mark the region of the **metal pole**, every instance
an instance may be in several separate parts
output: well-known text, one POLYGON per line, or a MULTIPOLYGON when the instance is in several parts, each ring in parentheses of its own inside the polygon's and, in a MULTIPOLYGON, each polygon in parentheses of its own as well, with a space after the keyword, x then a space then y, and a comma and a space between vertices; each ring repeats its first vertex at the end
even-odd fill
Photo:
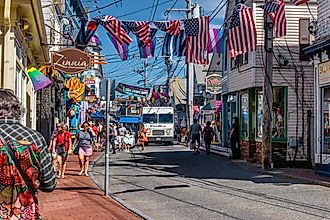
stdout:
POLYGON ((266 63, 263 86, 263 125, 262 123, 263 131, 263 139, 262 164, 262 169, 268 169, 273 167, 272 160, 272 141, 271 143, 272 135, 272 95, 273 97, 272 89, 273 67, 273 24, 271 19, 265 12, 265 36, 264 45, 266 53, 266 63))
MULTIPOLYGON (((190 91, 190 67, 189 69, 190 64, 188 63, 187 62, 186 69, 186 104, 186 108, 187 126, 187 131, 188 129, 189 131, 191 122, 190 117, 190 111, 191 106, 190 93, 194 91, 190 91)), ((187 6, 187 18, 190 19, 192 18, 192 11, 191 4, 191 0, 186 0, 187 6)))
POLYGON ((109 113, 110 113, 110 103, 111 91, 111 84, 110 86, 111 81, 110 80, 106 80, 106 137, 105 156, 105 170, 104 189, 104 195, 107 196, 108 196, 109 192, 109 153, 109 143, 110 145, 109 134, 110 117, 109 113))

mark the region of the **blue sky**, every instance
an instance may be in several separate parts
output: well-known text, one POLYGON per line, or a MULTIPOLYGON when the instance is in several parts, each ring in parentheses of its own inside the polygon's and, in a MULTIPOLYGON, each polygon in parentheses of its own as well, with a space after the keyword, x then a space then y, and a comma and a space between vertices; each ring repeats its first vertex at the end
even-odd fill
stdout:
MULTIPOLYGON (((100 26, 97 31, 97 35, 99 36, 103 46, 103 53, 106 57, 109 64, 104 65, 104 71, 107 77, 115 79, 117 83, 120 82, 128 84, 142 86, 141 77, 136 71, 143 68, 144 59, 139 58, 138 50, 136 52, 136 37, 131 34, 132 39, 134 40, 130 47, 130 55, 134 56, 126 61, 120 61, 119 56, 117 55, 113 45, 108 38, 104 29, 100 26)), ((169 8, 171 8, 176 1, 174 0, 122 0, 122 3, 118 3, 105 9, 99 10, 102 13, 96 12, 90 14, 91 18, 101 15, 111 15, 116 17, 120 20, 148 20, 152 17, 152 13, 155 9, 155 8, 128 15, 127 14, 152 6, 153 2, 161 4, 157 8, 155 15, 154 20, 165 20, 164 12, 169 8), (162 3, 169 1, 168 3, 162 4, 162 3)), ((155 85, 164 84, 167 76, 164 62, 164 58, 157 56, 161 54, 159 48, 155 53, 155 58, 148 58, 148 64, 152 66, 148 70, 148 80, 151 85, 155 85)), ((197 3, 203 7, 203 12, 206 14, 214 10, 219 3, 225 1, 221 0, 201 0, 197 3)), ((100 8, 116 0, 95 0, 97 3, 92 0, 81 0, 85 7, 89 7, 91 11, 97 9, 96 6, 100 8)), ((222 24, 225 7, 211 22, 211 26, 217 26, 222 24)), ((182 60, 179 64, 175 58, 172 66, 178 65, 176 73, 182 76, 184 73, 183 69, 184 63, 182 60)), ((184 19, 185 13, 171 12, 169 15, 169 19, 184 19)), ((174 8, 185 8, 186 0, 178 0, 174 8)), ((158 40, 156 48, 161 47, 162 41, 161 43, 163 33, 159 31, 157 34, 158 40)))

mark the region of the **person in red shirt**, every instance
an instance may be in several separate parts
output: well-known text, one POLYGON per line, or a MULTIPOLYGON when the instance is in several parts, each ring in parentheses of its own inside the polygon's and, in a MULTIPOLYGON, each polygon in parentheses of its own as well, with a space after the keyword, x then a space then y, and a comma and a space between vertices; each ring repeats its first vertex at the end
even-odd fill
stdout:
POLYGON ((98 129, 95 123, 93 123, 92 129, 94 132, 96 136, 94 138, 94 143, 97 143, 98 131, 98 129))
POLYGON ((64 179, 65 172, 69 149, 70 149, 72 144, 71 139, 71 135, 69 131, 67 131, 67 126, 63 123, 61 123, 61 125, 58 131, 54 140, 53 151, 55 151, 57 155, 58 171, 58 176, 56 177, 64 179))

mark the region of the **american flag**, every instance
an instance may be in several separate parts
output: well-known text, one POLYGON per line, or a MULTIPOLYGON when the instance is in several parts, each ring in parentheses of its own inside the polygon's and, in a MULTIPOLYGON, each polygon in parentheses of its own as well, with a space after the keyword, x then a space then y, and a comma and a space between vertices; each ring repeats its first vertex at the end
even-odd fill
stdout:
POLYGON ((234 9, 228 31, 228 42, 231 58, 251 51, 255 51, 257 42, 256 36, 257 36, 255 24, 253 17, 253 13, 251 8, 246 6, 242 4, 237 4, 234 9))
POLYGON ((199 18, 189 19, 184 20, 184 24, 186 36, 186 62, 189 62, 199 64, 208 64, 209 60, 208 59, 208 55, 207 51, 209 36, 209 17, 207 16, 203 16, 199 18))
POLYGON ((140 41, 144 43, 144 46, 146 46, 150 45, 152 40, 151 37, 151 26, 149 21, 123 21, 123 23, 128 29, 128 30, 133 32, 140 40, 140 41))
POLYGON ((162 31, 164 31, 169 34, 171 35, 175 35, 177 36, 181 33, 181 29, 180 20, 170 20, 172 21, 157 22, 153 22, 156 26, 156 27, 162 31))
POLYGON ((115 40, 119 42, 119 44, 125 44, 129 45, 133 40, 132 39, 125 30, 121 27, 120 23, 115 17, 107 15, 108 16, 104 16, 96 17, 95 20, 99 21, 102 25, 111 35, 115 40))
POLYGON ((310 0, 291 0, 291 3, 297 6, 304 3, 306 3, 310 0))
POLYGON ((286 36, 286 20, 285 9, 285 5, 283 0, 278 0, 280 1, 275 1, 267 2, 265 5, 261 6, 268 15, 269 15, 273 22, 274 31, 274 36, 275 38, 279 38, 285 36, 286 36))

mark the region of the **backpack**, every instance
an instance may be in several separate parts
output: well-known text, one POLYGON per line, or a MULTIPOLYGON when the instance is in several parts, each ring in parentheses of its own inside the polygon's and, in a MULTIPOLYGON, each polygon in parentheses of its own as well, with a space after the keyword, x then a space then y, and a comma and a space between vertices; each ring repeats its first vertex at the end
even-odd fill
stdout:
POLYGON ((204 130, 204 138, 207 139, 212 139, 213 137, 213 132, 214 134, 213 129, 214 128, 209 127, 205 127, 204 130))
POLYGON ((0 214, 0 219, 10 219, 14 216, 19 219, 23 218, 29 220, 34 220, 40 218, 39 214, 38 201, 36 193, 39 186, 40 160, 40 149, 30 142, 13 140, 6 142, 0 135, 0 199, 4 202, 0 204, 1 211, 0 214), (23 208, 17 209, 17 205, 21 206, 23 208))

